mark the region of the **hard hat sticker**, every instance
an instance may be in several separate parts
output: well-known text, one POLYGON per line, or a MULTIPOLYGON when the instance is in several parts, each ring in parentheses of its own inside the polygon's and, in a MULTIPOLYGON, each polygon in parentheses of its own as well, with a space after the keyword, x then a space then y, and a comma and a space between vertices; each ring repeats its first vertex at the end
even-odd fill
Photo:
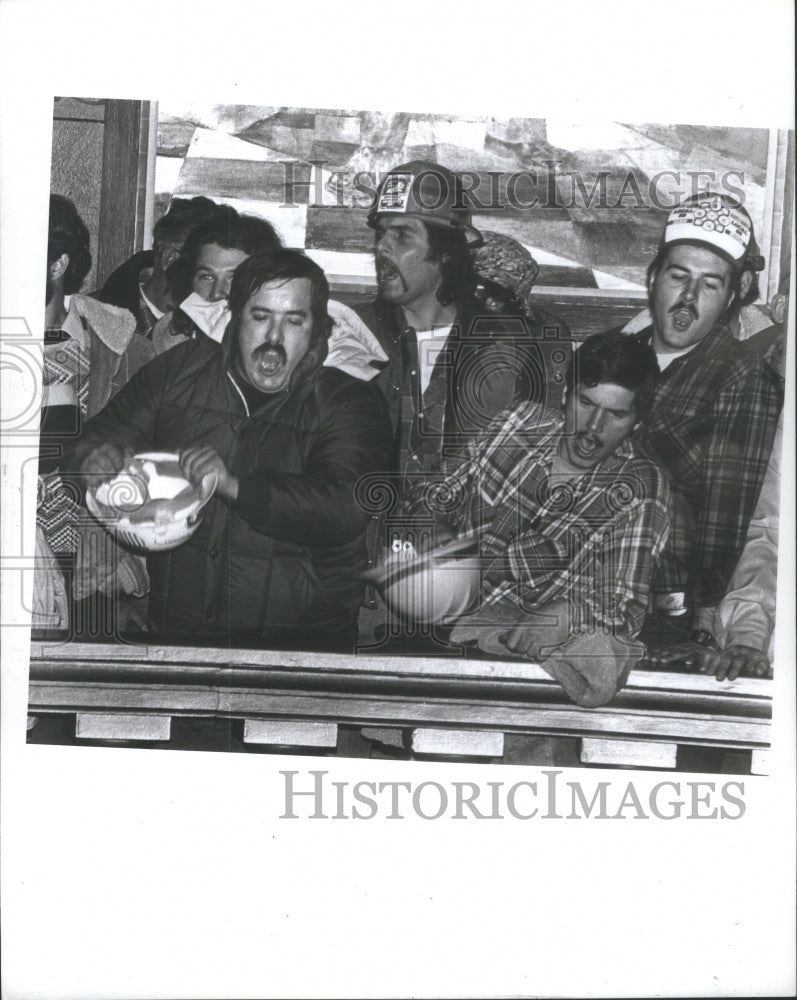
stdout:
POLYGON ((411 173, 394 173, 387 176, 380 194, 377 206, 377 212, 406 212, 414 178, 411 173))

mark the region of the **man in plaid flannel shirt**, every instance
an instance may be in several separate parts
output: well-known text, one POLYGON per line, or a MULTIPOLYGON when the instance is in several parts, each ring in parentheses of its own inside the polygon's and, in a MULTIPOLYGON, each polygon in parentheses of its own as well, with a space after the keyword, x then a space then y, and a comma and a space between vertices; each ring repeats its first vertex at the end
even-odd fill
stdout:
POLYGON ((654 583, 654 610, 642 634, 648 644, 663 647, 649 656, 655 663, 687 662, 699 653, 699 644, 710 644, 714 611, 724 594, 741 552, 767 467, 782 403, 782 379, 760 356, 729 333, 728 322, 763 267, 748 212, 729 196, 707 193, 690 198, 670 213, 658 254, 647 272, 652 326, 635 336, 655 349, 661 370, 651 416, 638 436, 642 449, 668 472, 675 497, 673 530, 654 583))
MULTIPOLYGON (((648 415, 658 368, 652 348, 615 332, 590 336, 574 354, 567 371, 564 407, 557 412, 531 402, 500 415, 485 432, 469 444, 469 459, 447 477, 425 487, 414 505, 415 514, 433 514, 435 544, 452 535, 473 536, 483 569, 479 608, 460 623, 451 638, 455 641, 474 639, 487 651, 507 651, 544 662, 552 649, 585 629, 632 640, 641 628, 648 602, 650 578, 670 532, 671 506, 667 479, 657 465, 639 453, 630 437, 648 415), (539 612, 550 616, 546 625, 539 612)), ((617 677, 612 677, 609 694, 616 691, 617 677)))

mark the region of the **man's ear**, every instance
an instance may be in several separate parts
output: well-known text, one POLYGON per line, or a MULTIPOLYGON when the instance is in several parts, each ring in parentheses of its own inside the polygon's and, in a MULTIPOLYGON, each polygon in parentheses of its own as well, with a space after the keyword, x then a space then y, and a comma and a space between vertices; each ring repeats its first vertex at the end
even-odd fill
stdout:
POLYGON ((744 299, 751 287, 753 279, 753 274, 749 271, 743 271, 740 277, 739 286, 739 299, 740 301, 744 299))
POLYGON ((63 279, 70 262, 69 254, 64 253, 48 264, 48 273, 52 281, 56 282, 63 279))
POLYGON ((158 253, 160 260, 162 270, 165 271, 179 256, 179 251, 173 246, 167 245, 159 249, 158 253))
POLYGON ((772 299, 770 305, 770 313, 771 317, 775 323, 780 325, 785 322, 788 300, 788 296, 782 293, 777 293, 772 299))

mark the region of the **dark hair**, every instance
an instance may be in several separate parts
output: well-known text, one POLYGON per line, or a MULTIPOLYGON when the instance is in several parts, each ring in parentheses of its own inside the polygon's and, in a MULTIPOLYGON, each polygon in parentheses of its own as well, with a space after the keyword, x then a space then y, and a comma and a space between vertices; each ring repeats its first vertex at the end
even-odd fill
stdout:
POLYGON ((231 313, 231 325, 235 331, 246 303, 265 283, 273 281, 287 281, 299 278, 308 278, 311 289, 311 310, 314 339, 327 339, 333 325, 328 313, 329 286, 324 272, 319 265, 300 251, 281 247, 271 251, 251 256, 236 269, 230 288, 229 304, 231 313))
POLYGON ((211 217, 193 228, 187 237, 179 256, 167 270, 167 283, 174 302, 179 303, 190 294, 196 263, 202 247, 214 244, 224 249, 237 249, 251 256, 281 247, 281 242, 274 228, 264 219, 249 215, 240 215, 232 206, 217 206, 211 217))
POLYGON ((69 256, 69 263, 64 275, 63 286, 64 293, 68 295, 79 291, 91 267, 92 262, 89 231, 77 211, 72 201, 65 197, 55 194, 50 194, 47 263, 49 265, 65 254, 69 256))
POLYGON ((456 229, 423 222, 427 234, 429 247, 429 258, 440 263, 442 281, 437 292, 437 297, 441 304, 446 305, 472 297, 475 293, 477 281, 471 257, 468 251, 466 238, 464 233, 456 229))
POLYGON ((647 419, 651 409, 659 367, 653 348, 635 337, 617 332, 607 332, 592 335, 583 342, 571 357, 566 374, 567 393, 572 393, 577 385, 591 388, 602 383, 613 383, 634 392, 634 409, 639 420, 647 419))
POLYGON ((190 199, 180 198, 172 199, 167 212, 158 219, 154 226, 153 233, 153 239, 155 244, 170 238, 182 241, 194 227, 208 221, 218 210, 220 206, 207 197, 199 196, 190 199))

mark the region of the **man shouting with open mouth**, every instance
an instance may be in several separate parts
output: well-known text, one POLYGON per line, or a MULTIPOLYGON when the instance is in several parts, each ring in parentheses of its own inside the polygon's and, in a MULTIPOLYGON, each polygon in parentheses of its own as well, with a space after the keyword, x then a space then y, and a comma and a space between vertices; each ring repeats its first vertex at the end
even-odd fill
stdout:
POLYGON ((392 436, 385 403, 376 385, 325 365, 331 321, 328 314, 328 283, 321 268, 301 252, 282 248, 249 257, 236 269, 230 291, 231 318, 221 345, 207 336, 183 342, 155 359, 87 426, 71 455, 71 467, 89 480, 111 476, 121 468, 124 452, 178 451, 184 476, 197 484, 209 472, 216 473, 217 487, 196 533, 177 549, 147 557, 151 580, 148 631, 169 640, 272 648, 281 643, 308 648, 352 648, 364 586, 357 578, 366 563, 364 533, 370 517, 357 502, 356 485, 361 476, 386 468, 392 436))
POLYGON ((657 255, 647 271, 652 326, 637 336, 654 347, 660 368, 651 416, 639 436, 642 449, 668 472, 676 501, 674 526, 654 584, 655 609, 643 631, 652 659, 661 662, 691 661, 701 646, 711 644, 714 610, 723 597, 743 547, 749 522, 761 490, 782 403, 782 380, 778 374, 746 344, 735 339, 728 328, 740 307, 754 301, 758 294, 756 273, 763 268, 750 216, 742 204, 723 193, 706 192, 688 199, 670 211, 657 255))

